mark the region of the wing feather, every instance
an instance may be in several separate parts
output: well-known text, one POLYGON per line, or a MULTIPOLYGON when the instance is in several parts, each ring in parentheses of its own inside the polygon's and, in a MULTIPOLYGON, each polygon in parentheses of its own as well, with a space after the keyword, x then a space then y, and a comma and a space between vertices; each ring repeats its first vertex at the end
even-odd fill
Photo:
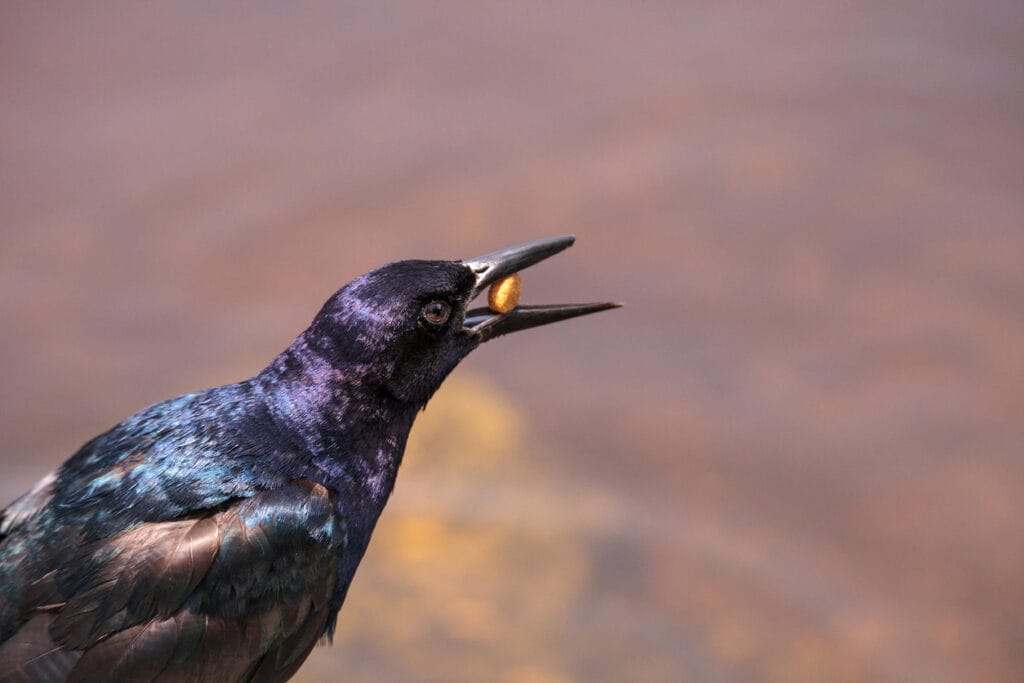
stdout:
POLYGON ((11 638, 0 644, 0 681, 7 683, 44 683, 64 681, 82 653, 64 649, 54 642, 48 631, 53 618, 52 614, 42 613, 33 617, 11 638))
POLYGON ((203 516, 160 522, 144 522, 107 538, 88 541, 75 548, 63 565, 40 576, 23 594, 25 621, 13 637, 0 645, 0 680, 249 680, 285 680, 301 663, 326 629, 336 577, 337 557, 345 542, 345 530, 326 487, 303 480, 228 504, 203 516))

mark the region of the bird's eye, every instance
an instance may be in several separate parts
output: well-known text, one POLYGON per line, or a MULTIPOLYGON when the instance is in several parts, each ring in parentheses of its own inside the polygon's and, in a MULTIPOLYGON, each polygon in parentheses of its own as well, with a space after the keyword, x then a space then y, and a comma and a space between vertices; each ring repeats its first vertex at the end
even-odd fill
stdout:
POLYGON ((451 312, 451 306, 445 302, 436 300, 427 304, 424 308, 422 314, 422 318, 432 325, 441 325, 447 321, 451 312))

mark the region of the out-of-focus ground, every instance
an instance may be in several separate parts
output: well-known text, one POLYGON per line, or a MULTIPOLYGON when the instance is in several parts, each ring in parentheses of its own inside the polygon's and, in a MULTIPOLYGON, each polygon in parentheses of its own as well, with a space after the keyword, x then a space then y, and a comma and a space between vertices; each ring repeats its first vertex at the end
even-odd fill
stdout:
POLYGON ((1024 674, 1024 6, 1020 2, 805 3, 486 3, 162 4, 4 3, 0 20, 0 505, 10 500, 94 435, 152 401, 251 375, 305 326, 325 298, 348 279, 390 259, 466 257, 535 238, 574 231, 576 248, 525 274, 525 303, 623 299, 627 308, 490 343, 461 367, 418 422, 398 486, 342 612, 335 645, 315 652, 298 680, 393 681, 1020 681, 1024 674))

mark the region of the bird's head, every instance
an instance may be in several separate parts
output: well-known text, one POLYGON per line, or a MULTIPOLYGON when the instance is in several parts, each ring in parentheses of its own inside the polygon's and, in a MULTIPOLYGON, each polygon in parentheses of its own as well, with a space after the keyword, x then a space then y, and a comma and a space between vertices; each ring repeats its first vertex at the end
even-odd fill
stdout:
POLYGON ((424 405, 455 366, 478 345, 497 336, 619 306, 611 303, 535 306, 518 306, 505 313, 496 313, 487 308, 469 308, 472 301, 495 282, 573 245, 574 237, 566 236, 533 242, 464 261, 409 260, 387 264, 353 280, 329 299, 305 335, 306 341, 322 357, 358 376, 362 382, 380 385, 400 401, 424 405))

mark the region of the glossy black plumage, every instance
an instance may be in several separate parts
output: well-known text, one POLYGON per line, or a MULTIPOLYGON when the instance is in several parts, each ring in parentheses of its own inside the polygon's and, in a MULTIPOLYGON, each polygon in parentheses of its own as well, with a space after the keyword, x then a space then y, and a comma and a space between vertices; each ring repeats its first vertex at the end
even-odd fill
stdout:
POLYGON ((551 307, 542 314, 474 315, 471 327, 465 316, 468 301, 506 269, 524 267, 572 244, 561 237, 468 262, 408 261, 390 264, 360 277, 335 294, 295 342, 252 379, 172 399, 145 409, 86 444, 62 466, 0 514, 0 681, 189 680, 278 681, 290 678, 319 639, 332 636, 337 615, 379 515, 391 491, 414 417, 458 362, 488 337, 612 306, 551 307), (451 313, 441 324, 424 315, 428 304, 451 313))

